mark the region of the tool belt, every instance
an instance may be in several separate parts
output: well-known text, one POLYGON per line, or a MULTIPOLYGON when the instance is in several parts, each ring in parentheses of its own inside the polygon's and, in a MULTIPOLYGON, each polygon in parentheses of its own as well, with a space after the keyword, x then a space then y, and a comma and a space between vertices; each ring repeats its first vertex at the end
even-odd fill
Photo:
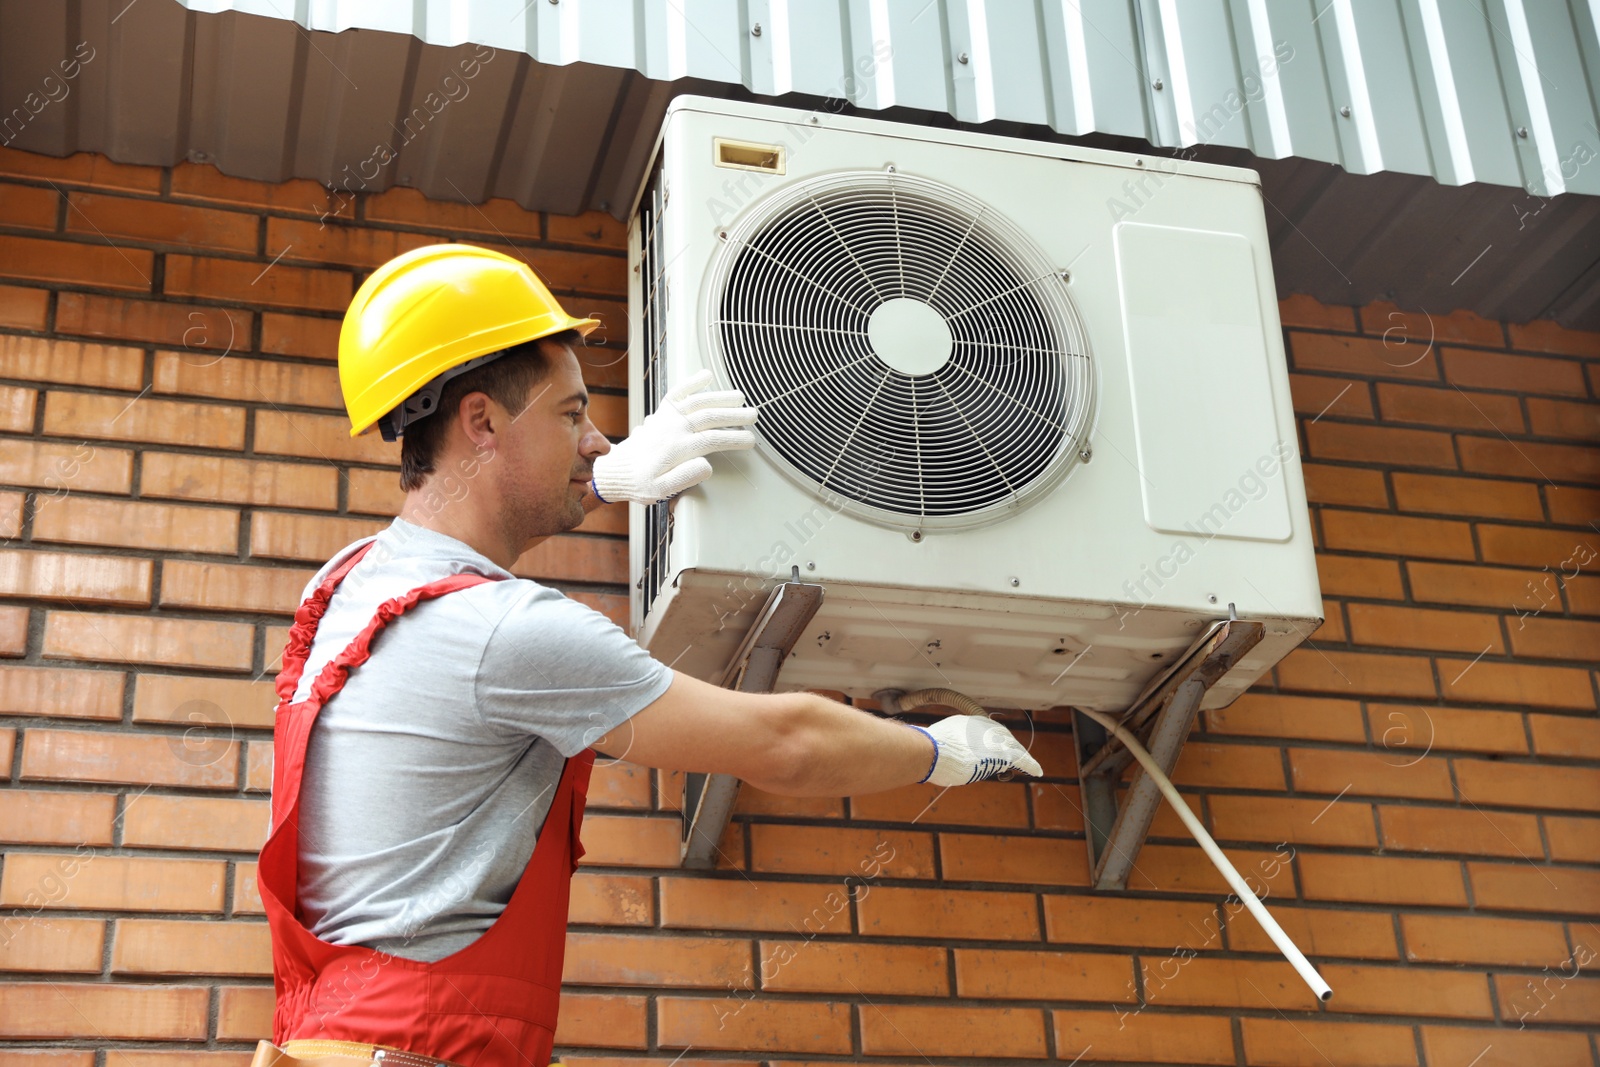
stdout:
POLYGON ((281 1049, 264 1040, 259 1042, 250 1067, 459 1067, 447 1061, 388 1047, 354 1042, 327 1040, 291 1040, 281 1049))

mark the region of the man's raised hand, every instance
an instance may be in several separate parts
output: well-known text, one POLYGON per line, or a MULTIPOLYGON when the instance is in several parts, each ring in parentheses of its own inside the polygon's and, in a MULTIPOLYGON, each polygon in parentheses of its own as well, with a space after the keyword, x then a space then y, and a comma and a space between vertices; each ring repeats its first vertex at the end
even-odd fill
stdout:
POLYGON ((708 478, 713 470, 705 455, 709 453, 753 448, 755 437, 749 428, 757 419, 757 408, 746 404, 741 392, 734 390, 701 392, 712 380, 712 372, 704 369, 667 393, 658 409, 645 419, 626 440, 594 460, 592 488, 598 498, 607 503, 627 500, 647 505, 672 496, 708 478))

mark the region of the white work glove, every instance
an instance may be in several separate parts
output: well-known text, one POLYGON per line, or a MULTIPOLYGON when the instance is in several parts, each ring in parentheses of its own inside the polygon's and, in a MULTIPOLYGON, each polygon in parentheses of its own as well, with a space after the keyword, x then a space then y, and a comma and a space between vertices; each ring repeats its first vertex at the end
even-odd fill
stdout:
POLYGON ((648 505, 675 495, 707 478, 713 471, 706 453, 752 448, 756 439, 748 427, 757 420, 757 408, 747 405, 739 390, 700 392, 712 379, 711 370, 702 370, 666 394, 660 406, 625 440, 594 460, 591 489, 602 502, 631 501, 648 505))
POLYGON ((944 787, 964 785, 993 778, 1014 769, 1035 777, 1042 777, 1042 767, 1005 726, 985 716, 973 715, 953 715, 939 721, 929 728, 908 724, 928 735, 935 744, 935 759, 929 774, 921 781, 944 787))

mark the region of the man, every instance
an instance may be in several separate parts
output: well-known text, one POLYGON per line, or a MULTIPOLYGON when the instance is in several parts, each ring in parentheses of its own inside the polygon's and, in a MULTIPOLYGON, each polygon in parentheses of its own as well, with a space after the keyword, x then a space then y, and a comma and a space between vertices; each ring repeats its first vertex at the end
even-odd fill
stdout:
POLYGON ((404 254, 375 271, 353 299, 340 334, 339 373, 354 436, 375 427, 402 444, 403 510, 387 530, 342 549, 309 583, 279 673, 272 834, 262 852, 258 878, 272 933, 277 1003, 273 1044, 262 1042, 256 1064, 451 1064, 490 1067, 548 1063, 556 1019, 570 882, 593 746, 643 766, 735 775, 768 792, 846 796, 924 781, 953 786, 1016 768, 1037 775, 1041 768, 1005 729, 981 717, 952 716, 928 731, 805 693, 756 695, 733 692, 675 672, 652 658, 605 617, 508 569, 533 543, 576 526, 600 502, 664 500, 711 475, 707 452, 752 447, 755 413, 736 392, 702 392, 708 375, 683 384, 623 443, 613 447, 593 424, 574 346, 597 322, 570 318, 528 267, 499 253, 464 245, 435 245, 404 254))

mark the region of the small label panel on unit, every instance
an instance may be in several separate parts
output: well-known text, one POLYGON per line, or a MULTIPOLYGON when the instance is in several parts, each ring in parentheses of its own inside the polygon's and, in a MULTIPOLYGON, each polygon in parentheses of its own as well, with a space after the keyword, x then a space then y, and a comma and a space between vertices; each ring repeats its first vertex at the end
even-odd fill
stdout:
POLYGON ((713 141, 713 162, 720 167, 777 174, 785 173, 786 151, 782 145, 761 144, 717 137, 713 141))
POLYGON ((1115 228, 1117 266, 1124 313, 1134 425, 1145 517, 1151 529, 1175 534, 1271 541, 1289 540, 1292 528, 1283 462, 1295 452, 1295 438, 1280 436, 1273 400, 1268 347, 1260 304, 1258 268, 1250 241, 1238 234, 1125 222, 1115 228))

